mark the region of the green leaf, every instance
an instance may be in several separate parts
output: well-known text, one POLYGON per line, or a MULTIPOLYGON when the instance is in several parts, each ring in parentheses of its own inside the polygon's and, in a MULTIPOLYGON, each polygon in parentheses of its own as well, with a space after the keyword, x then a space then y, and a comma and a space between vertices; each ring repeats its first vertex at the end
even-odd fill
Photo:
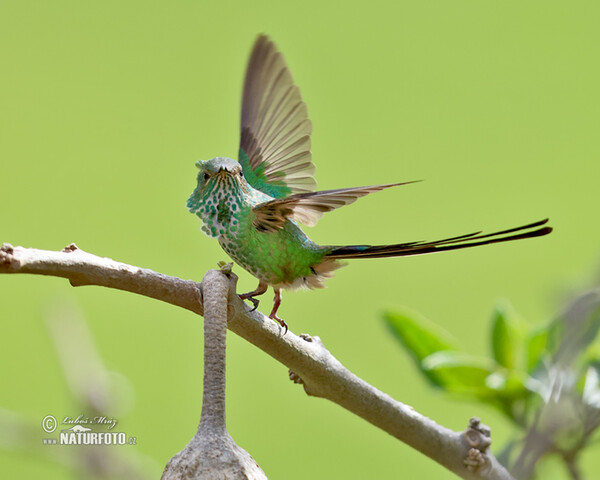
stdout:
POLYGON ((560 346, 564 332, 564 324, 561 317, 552 320, 548 326, 546 327, 547 331, 547 337, 546 348, 551 354, 555 354, 558 350, 560 346))
POLYGON ((597 337, 590 345, 587 349, 585 353, 585 359, 586 363, 592 363, 600 361, 600 338, 597 337))
POLYGON ((385 314, 384 320, 395 336, 414 357, 417 361, 421 362, 424 358, 440 350, 457 350, 457 344, 453 337, 439 326, 418 314, 407 310, 403 310, 399 312, 389 312, 385 314))
POLYGON ((510 305, 506 302, 502 302, 495 307, 492 316, 492 323, 491 338, 493 357, 500 365, 509 369, 513 369, 517 368, 522 348, 522 337, 520 333, 520 321, 510 305))
POLYGON ((493 373, 498 366, 495 362, 488 358, 475 356, 456 351, 448 350, 435 352, 422 360, 422 369, 437 380, 438 384, 448 391, 459 393, 468 393, 480 396, 489 396, 491 391, 486 384, 486 378, 493 373))
POLYGON ((500 369, 496 371, 486 379, 486 385, 490 388, 498 392, 504 399, 513 401, 530 395, 531 391, 529 390, 528 385, 531 380, 527 374, 521 371, 515 370, 500 369))
POLYGON ((384 319, 387 325, 396 338, 406 349, 410 354, 418 368, 434 385, 443 386, 438 376, 424 369, 422 363, 423 359, 437 352, 447 350, 456 350, 457 346, 456 342, 445 330, 418 314, 405 310, 397 312, 389 312, 385 314, 384 319))
POLYGON ((544 354, 547 350, 547 345, 550 326, 548 326, 535 330, 529 333, 527 343, 526 366, 526 372, 532 372, 543 358, 544 354))

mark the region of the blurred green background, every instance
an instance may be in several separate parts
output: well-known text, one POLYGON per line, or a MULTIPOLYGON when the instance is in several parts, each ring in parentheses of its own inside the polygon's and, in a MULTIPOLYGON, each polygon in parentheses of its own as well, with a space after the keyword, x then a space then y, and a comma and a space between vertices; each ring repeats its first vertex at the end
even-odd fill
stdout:
MULTIPOLYGON (((200 222, 186 211, 185 202, 195 183, 195 160, 237 154, 241 84, 249 50, 258 32, 269 33, 284 54, 307 103, 314 126, 313 154, 320 189, 420 179, 426 182, 377 194, 326 216, 309 234, 321 243, 389 243, 440 238, 474 231, 508 228, 549 216, 555 231, 550 237, 424 257, 357 261, 337 273, 324 290, 286 294, 280 312, 294 332, 319 335, 334 355, 365 380, 449 428, 464 429, 473 414, 491 426, 496 450, 510 438, 512 429, 492 407, 449 401, 424 383, 381 321, 381 311, 407 305, 459 337, 466 350, 477 355, 488 351, 489 314, 498 298, 508 298, 526 319, 539 324, 557 312, 572 293, 593 281, 600 258, 600 224, 598 220, 599 128, 598 3, 594 1, 286 2, 256 1, 251 2, 161 1, 0 1, 0 138, 2 222, 0 242, 57 250, 72 242, 89 252, 196 281, 227 255, 199 230, 200 222)), ((89 322, 96 346, 108 369, 124 374, 135 393, 133 406, 117 418, 121 429, 138 438, 137 447, 118 447, 150 458, 150 472, 158 478, 168 459, 188 442, 197 427, 201 408, 202 320, 189 312, 139 296, 95 287, 72 288, 63 279, 1 275, 0 407, 19 413, 37 425, 46 414, 77 416, 59 365, 43 322, 50 306, 58 301, 77 305, 89 322)), ((228 336, 228 428, 237 442, 254 456, 270 478, 394 478, 409 474, 411 479, 452 478, 450 472, 337 406, 308 396, 287 379, 287 369, 232 333, 228 336)), ((6 478, 68 478, 68 469, 26 454, 0 451, 0 463, 6 478)), ((584 472, 600 468, 598 445, 583 457, 584 472)), ((237 267, 241 292, 255 288, 255 279, 237 267)), ((548 468, 543 478, 566 478, 561 470, 548 468)))

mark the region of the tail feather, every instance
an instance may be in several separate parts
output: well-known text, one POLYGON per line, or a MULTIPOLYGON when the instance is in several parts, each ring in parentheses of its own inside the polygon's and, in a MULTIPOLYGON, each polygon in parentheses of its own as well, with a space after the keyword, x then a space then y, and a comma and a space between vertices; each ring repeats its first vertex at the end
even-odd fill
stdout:
POLYGON ((487 234, 479 232, 453 237, 431 242, 415 242, 399 244, 374 246, 368 245, 340 246, 334 246, 326 256, 333 259, 362 258, 374 258, 417 255, 460 249, 489 244, 542 236, 549 234, 553 229, 547 226, 543 227, 549 220, 545 219, 527 225, 487 234))

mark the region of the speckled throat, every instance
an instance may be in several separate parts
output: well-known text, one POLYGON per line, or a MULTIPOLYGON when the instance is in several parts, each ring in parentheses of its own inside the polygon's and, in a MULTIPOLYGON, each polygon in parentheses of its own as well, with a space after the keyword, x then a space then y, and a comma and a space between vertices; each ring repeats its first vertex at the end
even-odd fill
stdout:
POLYGON ((230 176, 225 173, 216 175, 206 187, 202 193, 202 197, 198 199, 198 192, 194 191, 188 203, 191 211, 197 215, 203 222, 202 231, 210 237, 219 237, 227 232, 235 236, 239 223, 239 216, 243 206, 243 193, 238 183, 230 176))

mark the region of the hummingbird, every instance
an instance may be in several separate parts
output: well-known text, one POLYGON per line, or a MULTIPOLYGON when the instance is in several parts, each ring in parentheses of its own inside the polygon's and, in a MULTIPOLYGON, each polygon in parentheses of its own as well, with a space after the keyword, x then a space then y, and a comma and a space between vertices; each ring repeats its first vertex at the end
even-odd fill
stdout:
POLYGON ((287 330, 287 323, 277 316, 283 289, 323 288, 325 280, 348 259, 380 258, 427 254, 546 235, 552 231, 546 219, 518 227, 487 234, 476 232, 429 242, 421 241, 384 245, 317 245, 303 231, 299 225, 314 226, 323 214, 349 204, 368 194, 414 182, 407 182, 317 191, 311 149, 312 126, 305 104, 282 55, 267 36, 260 34, 254 44, 246 70, 241 112, 241 137, 238 160, 222 157, 196 162, 198 168, 197 185, 187 202, 188 210, 202 220, 202 231, 210 237, 217 238, 221 246, 234 261, 259 280, 258 288, 239 297, 252 303, 255 311, 259 303, 257 298, 272 287, 275 293, 273 307, 269 316, 287 330))

